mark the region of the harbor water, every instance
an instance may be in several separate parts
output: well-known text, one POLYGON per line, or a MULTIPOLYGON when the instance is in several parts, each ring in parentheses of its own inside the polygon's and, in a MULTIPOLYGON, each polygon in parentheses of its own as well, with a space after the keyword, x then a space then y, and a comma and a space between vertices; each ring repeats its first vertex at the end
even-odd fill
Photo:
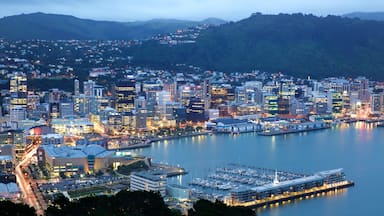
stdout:
POLYGON ((190 173, 184 176, 172 179, 172 183, 179 183, 187 185, 194 178, 203 178, 217 168, 232 163, 275 169, 287 170, 300 173, 310 174, 320 171, 339 168, 343 168, 348 180, 355 181, 355 186, 338 192, 333 195, 306 199, 277 207, 260 210, 258 215, 267 216, 300 215, 373 215, 382 214, 384 207, 381 203, 383 199, 384 189, 382 185, 384 177, 384 128, 377 128, 372 124, 358 122, 353 124, 342 124, 330 129, 277 136, 259 136, 253 133, 244 134, 233 136, 227 134, 191 137, 173 140, 154 142, 150 148, 134 150, 140 154, 152 157, 154 161, 183 167, 190 173))

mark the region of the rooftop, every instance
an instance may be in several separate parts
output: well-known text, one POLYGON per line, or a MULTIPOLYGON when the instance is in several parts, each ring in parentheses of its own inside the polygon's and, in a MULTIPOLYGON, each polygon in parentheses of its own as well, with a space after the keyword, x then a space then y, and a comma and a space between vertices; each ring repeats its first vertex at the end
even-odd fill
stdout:
POLYGON ((66 146, 62 146, 58 147, 51 145, 43 145, 42 147, 46 152, 49 156, 57 158, 82 158, 90 156, 101 157, 106 157, 115 155, 115 151, 109 151, 102 147, 103 146, 95 145, 89 145, 73 147, 66 146))

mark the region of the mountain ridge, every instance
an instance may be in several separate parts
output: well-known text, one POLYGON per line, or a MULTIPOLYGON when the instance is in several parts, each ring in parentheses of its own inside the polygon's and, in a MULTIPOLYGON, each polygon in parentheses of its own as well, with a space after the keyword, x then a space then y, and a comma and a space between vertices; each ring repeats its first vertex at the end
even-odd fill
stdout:
POLYGON ((136 39, 144 39, 159 34, 165 34, 174 32, 179 29, 183 29, 203 24, 221 24, 227 22, 219 19, 211 20, 194 21, 163 19, 156 19, 147 21, 127 22, 103 21, 88 19, 81 19, 71 15, 49 14, 38 12, 37 13, 25 14, 4 17, 0 19, 0 37, 12 40, 27 40, 34 39, 57 40, 64 40, 75 39, 84 40, 88 39, 103 40, 112 40, 119 39, 123 40, 136 39))

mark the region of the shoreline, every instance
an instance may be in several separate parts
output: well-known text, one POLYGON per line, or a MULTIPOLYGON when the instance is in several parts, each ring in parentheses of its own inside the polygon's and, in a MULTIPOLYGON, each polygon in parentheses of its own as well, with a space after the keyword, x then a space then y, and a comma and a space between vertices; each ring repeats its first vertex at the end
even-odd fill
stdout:
POLYGON ((141 144, 135 144, 130 146, 122 147, 123 148, 107 149, 109 150, 113 150, 117 151, 122 150, 129 150, 142 148, 146 148, 151 147, 152 143, 159 141, 169 140, 173 140, 175 139, 191 137, 203 135, 205 136, 210 134, 213 132, 209 132, 208 131, 204 132, 200 132, 191 134, 182 135, 178 136, 169 136, 165 137, 148 139, 148 140, 141 144))
POLYGON ((148 141, 146 142, 151 143, 159 141, 170 140, 181 138, 191 137, 203 135, 208 135, 213 132, 211 132, 205 131, 207 132, 201 132, 190 134, 181 135, 177 136, 170 136, 158 138, 153 138, 148 140, 148 141))

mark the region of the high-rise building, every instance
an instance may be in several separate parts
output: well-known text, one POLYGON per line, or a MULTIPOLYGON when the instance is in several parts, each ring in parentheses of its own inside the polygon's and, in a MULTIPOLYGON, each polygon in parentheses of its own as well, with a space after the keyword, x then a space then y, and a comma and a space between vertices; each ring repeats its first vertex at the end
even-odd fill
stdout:
POLYGON ((60 113, 60 117, 63 118, 65 117, 74 115, 74 107, 72 102, 64 102, 60 103, 59 109, 60 113))
POLYGON ((132 77, 130 78, 121 80, 116 83, 115 88, 114 94, 115 100, 115 108, 117 112, 130 112, 134 109, 135 105, 136 89, 135 90, 136 83, 135 79, 132 77))
POLYGON ((202 98, 205 104, 204 103, 205 111, 208 111, 210 108, 211 98, 211 94, 210 81, 207 79, 205 79, 203 83, 202 90, 202 98))
POLYGON ((204 101, 200 98, 196 98, 194 97, 190 99, 187 109, 187 119, 191 121, 197 122, 198 121, 206 121, 205 116, 204 101))
POLYGON ((328 93, 328 107, 333 114, 338 114, 342 113, 343 101, 343 99, 342 94, 337 92, 333 90, 330 90, 328 93))
POLYGON ((80 94, 80 90, 79 81, 80 80, 76 79, 74 81, 74 95, 77 96, 80 94))
POLYGON ((276 95, 270 95, 266 94, 265 96, 264 94, 264 112, 273 115, 278 114, 278 96, 276 95))
POLYGON ((381 112, 381 95, 379 94, 372 94, 370 100, 371 113, 374 114, 380 114, 381 112))
POLYGON ((91 80, 87 80, 89 81, 84 81, 83 83, 83 87, 84 95, 87 97, 93 97, 94 95, 95 82, 91 80))
POLYGON ((10 104, 10 108, 17 106, 27 107, 27 78, 25 74, 17 72, 12 75, 10 81, 10 91, 11 97, 10 104))
POLYGON ((166 91, 160 91, 156 93, 156 96, 157 108, 159 112, 161 118, 163 119, 165 118, 166 110, 166 104, 171 102, 171 97, 170 92, 166 91))

